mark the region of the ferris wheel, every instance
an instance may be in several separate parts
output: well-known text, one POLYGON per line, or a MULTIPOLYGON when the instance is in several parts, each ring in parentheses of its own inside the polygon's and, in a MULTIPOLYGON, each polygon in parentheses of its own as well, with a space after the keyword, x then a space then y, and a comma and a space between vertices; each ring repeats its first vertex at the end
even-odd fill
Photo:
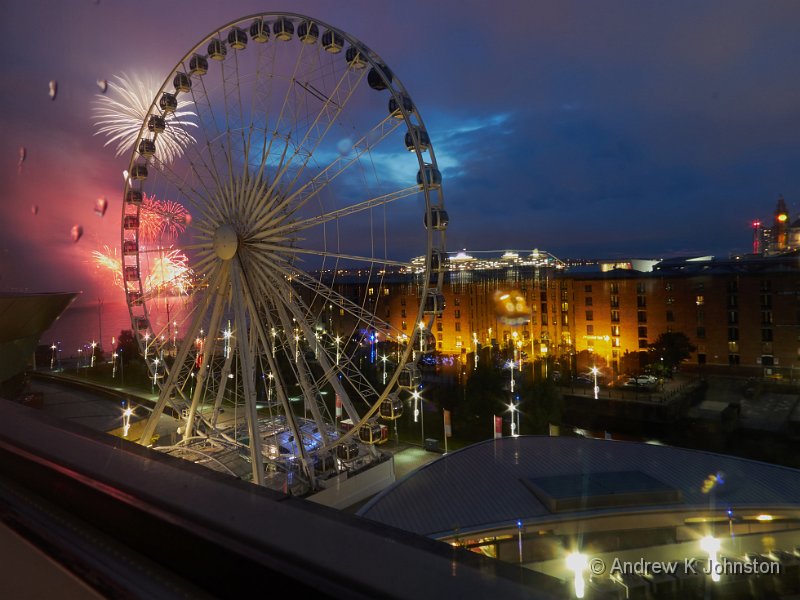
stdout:
POLYGON ((294 474, 311 486, 324 469, 376 454, 380 418, 398 418, 404 403, 397 391, 417 385, 416 350, 424 348, 423 331, 443 309, 444 248, 447 219, 435 153, 417 106, 389 66, 373 51, 351 35, 319 21, 294 13, 265 13, 230 22, 204 38, 175 65, 146 114, 130 163, 124 194, 122 222, 123 279, 133 327, 159 397, 140 439, 148 445, 166 408, 181 416, 181 445, 197 440, 231 445, 249 457, 251 479, 265 485, 271 473, 294 474), (185 146, 177 153, 169 136, 179 136, 185 146), (423 250, 425 267, 410 263, 423 250), (338 427, 339 414, 352 428, 338 427))

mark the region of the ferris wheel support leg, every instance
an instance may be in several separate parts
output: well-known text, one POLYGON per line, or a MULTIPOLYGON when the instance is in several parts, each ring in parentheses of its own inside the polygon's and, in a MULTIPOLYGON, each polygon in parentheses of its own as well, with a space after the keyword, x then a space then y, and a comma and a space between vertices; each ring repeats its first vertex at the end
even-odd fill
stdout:
MULTIPOLYGON (((227 289, 228 278, 221 276, 217 288, 211 288, 217 291, 212 297, 216 299, 209 324, 209 333, 212 337, 212 344, 204 344, 204 350, 200 369, 197 376, 197 380, 192 397, 186 424, 186 430, 184 433, 184 440, 187 440, 192 434, 194 427, 194 420, 200 398, 205 390, 205 383, 210 371, 211 357, 214 351, 214 336, 220 325, 223 306, 225 301, 224 296, 220 291, 227 289)), ((228 272, 227 267, 223 265, 222 269, 227 276, 228 272)), ((195 334, 193 333, 188 339, 192 339, 195 334)), ((183 345, 188 347, 188 343, 183 345)))
MULTIPOLYGON (((169 373, 169 375, 150 416, 144 428, 139 441, 141 445, 149 446, 159 420, 170 394, 175 387, 176 381, 180 372, 180 367, 185 361, 189 352, 189 344, 183 344, 169 373)), ((187 339, 193 339, 199 330, 202 318, 203 312, 202 308, 198 308, 197 313, 193 319, 187 334, 187 339)), ((214 284, 218 285, 222 277, 222 273, 218 273, 214 284)), ((197 388, 201 387, 199 379, 198 381, 197 388)))
MULTIPOLYGON (((241 264, 237 257, 237 263, 232 270, 233 296, 233 305, 237 331, 236 336, 240 360, 250 441, 249 447, 252 464, 253 480, 258 485, 264 486, 264 467, 256 404, 256 395, 254 383, 254 371, 252 363, 252 357, 249 353, 249 343, 243 296, 246 292, 241 282, 242 270, 241 264)), ((256 312, 252 316, 253 320, 257 320, 258 316, 256 312)))
MULTIPOLYGON (((270 371, 274 374, 275 391, 282 407, 290 429, 296 440, 302 440, 301 432, 298 426, 286 393, 286 386, 273 353, 274 347, 269 344, 263 322, 260 318, 256 318, 251 321, 251 325, 255 330, 261 345, 265 349, 271 349, 265 353, 270 371)), ((258 311, 253 300, 252 289, 246 277, 242 277, 242 287, 248 290, 245 298, 248 308, 253 315, 259 315, 258 311)), ((300 443, 300 451, 305 465, 307 460, 305 446, 300 443)), ((256 291, 265 297, 269 297, 268 292, 262 288, 256 291)), ((313 470, 307 473, 313 486, 314 481, 313 470)))
POLYGON ((231 370, 231 365, 233 356, 233 352, 229 352, 223 365, 220 378, 220 384, 217 391, 211 421, 212 428, 216 428, 216 426, 222 401, 225 393, 228 376, 231 370))

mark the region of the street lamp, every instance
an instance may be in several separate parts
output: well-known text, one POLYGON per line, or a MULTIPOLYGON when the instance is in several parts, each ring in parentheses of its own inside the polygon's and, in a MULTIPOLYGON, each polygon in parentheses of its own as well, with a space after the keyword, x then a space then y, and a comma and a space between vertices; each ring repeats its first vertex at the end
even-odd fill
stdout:
POLYGON ((511 360, 510 360, 506 363, 510 370, 510 391, 512 395, 514 392, 514 369, 515 361, 511 360))
POLYGON ((591 369, 591 373, 593 374, 594 378, 594 399, 598 399, 598 395, 599 389, 597 382, 597 376, 599 369, 595 366, 594 365, 591 369))
POLYGON ((51 356, 51 360, 50 367, 51 371, 55 369, 54 368, 56 352, 57 347, 55 343, 54 342, 51 346, 51 352, 52 350, 51 356))
POLYGON ((232 333, 229 321, 227 328, 223 331, 224 347, 224 357, 227 358, 231 350, 230 345, 230 341, 232 333))
POLYGON ((383 363, 383 383, 385 386, 386 380, 386 367, 387 357, 385 354, 380 357, 383 363))
POLYGON ((153 359, 154 368, 153 381, 153 388, 156 384, 157 382, 158 368, 159 360, 157 357, 153 359))
POLYGON ((97 346, 97 342, 93 340, 91 343, 92 350, 91 363, 91 367, 94 367, 96 350, 97 346))
POLYGON ((517 353, 518 349, 517 342, 518 336, 518 332, 513 330, 512 335, 512 342, 513 358, 516 363, 517 357, 517 353))
POLYGON ((424 336, 425 326, 424 322, 421 321, 419 324, 419 331, 420 348, 419 350, 421 355, 424 352, 423 347, 423 340, 424 336))
POLYGON ((341 339, 338 335, 335 339, 336 347, 336 363, 337 367, 339 365, 340 355, 340 347, 339 345, 341 341, 341 339))
POLYGON ((127 437, 130 427, 130 418, 133 412, 133 410, 128 406, 123 412, 123 437, 127 437))
POLYGON ((412 397, 414 401, 414 422, 417 422, 418 416, 421 423, 422 442, 423 448, 424 446, 425 439, 424 432, 424 423, 423 400, 418 390, 416 390, 412 393, 412 397))
POLYGON ((519 411, 516 405, 513 400, 508 404, 508 409, 511 413, 511 433, 513 437, 519 437, 519 411), (516 413, 516 419, 514 418, 516 413))
POLYGON ((144 358, 145 362, 147 361, 147 357, 149 344, 150 335, 147 331, 144 335, 145 346, 144 351, 144 358))

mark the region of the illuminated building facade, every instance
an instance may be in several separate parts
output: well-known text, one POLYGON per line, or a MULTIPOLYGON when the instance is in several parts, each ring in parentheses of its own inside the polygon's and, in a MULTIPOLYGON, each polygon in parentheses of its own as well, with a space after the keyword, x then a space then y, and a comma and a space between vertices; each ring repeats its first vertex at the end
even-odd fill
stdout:
MULTIPOLYGON (((620 374, 626 371, 625 354, 645 352, 662 332, 684 332, 696 348, 690 359, 691 364, 727 367, 738 374, 793 377, 800 376, 800 253, 790 252, 775 256, 746 256, 727 259, 708 257, 644 262, 603 263, 567 268, 560 260, 541 265, 487 264, 485 268, 454 267, 452 261, 443 290, 447 309, 424 334, 422 347, 467 359, 467 354, 487 345, 517 353, 522 359, 560 356, 588 351, 598 356, 597 362, 620 374), (642 271, 629 267, 634 266, 653 269, 642 271)), ((419 343, 419 286, 415 275, 399 273, 367 281, 363 278, 340 279, 338 290, 345 296, 361 297, 364 292, 378 315, 408 338, 395 341, 419 343)), ((332 314, 330 325, 335 329, 335 322, 344 315, 332 314)))

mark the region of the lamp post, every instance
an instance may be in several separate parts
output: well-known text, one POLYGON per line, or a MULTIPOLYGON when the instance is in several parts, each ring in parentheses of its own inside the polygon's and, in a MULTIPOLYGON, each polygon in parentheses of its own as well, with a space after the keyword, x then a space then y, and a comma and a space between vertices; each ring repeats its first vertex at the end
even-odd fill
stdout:
POLYGON ((518 332, 513 330, 512 335, 512 342, 513 360, 516 362, 518 355, 518 345, 517 347, 518 332))
POLYGON ((147 331, 144 335, 145 346, 144 349, 144 358, 145 362, 147 361, 147 357, 149 344, 150 335, 147 331))
POLYGON ((412 397, 414 400, 414 421, 417 422, 418 415, 421 423, 422 444, 424 449, 425 438, 424 433, 424 421, 423 400, 418 390, 416 390, 412 393, 412 397))
POLYGON ((158 370, 159 359, 157 357, 153 359, 154 368, 153 381, 153 390, 157 382, 158 370))
POLYGON ((123 412, 123 437, 127 437, 130 427, 130 418, 133 412, 133 410, 128 406, 123 412))
POLYGON ((341 339, 338 335, 335 339, 336 347, 336 363, 337 367, 339 365, 340 357, 340 345, 341 339))
POLYGON ((91 367, 94 367, 95 361, 95 359, 96 349, 98 345, 96 341, 93 340, 91 343, 92 352, 91 361, 91 367))
POLYGON ((52 350, 51 356, 51 360, 50 367, 51 371, 54 370, 56 351, 57 347, 55 343, 54 342, 51 346, 51 352, 52 350))
POLYGON ((597 382, 598 367, 594 366, 591 369, 594 379, 594 400, 598 399, 598 395, 599 389, 597 382))
POLYGON ((224 350, 223 354, 226 359, 231 350, 230 341, 232 334, 230 323, 229 321, 227 327, 223 332, 224 346, 224 350))
POLYGON ((386 366, 387 358, 388 358, 385 354, 380 357, 383 363, 383 383, 385 386, 386 380, 386 366))
POLYGON ((508 409, 511 413, 511 433, 512 437, 516 437, 519 435, 518 426, 519 417, 518 416, 518 409, 512 398, 508 406, 508 409), (517 415, 515 420, 515 414, 517 415))

